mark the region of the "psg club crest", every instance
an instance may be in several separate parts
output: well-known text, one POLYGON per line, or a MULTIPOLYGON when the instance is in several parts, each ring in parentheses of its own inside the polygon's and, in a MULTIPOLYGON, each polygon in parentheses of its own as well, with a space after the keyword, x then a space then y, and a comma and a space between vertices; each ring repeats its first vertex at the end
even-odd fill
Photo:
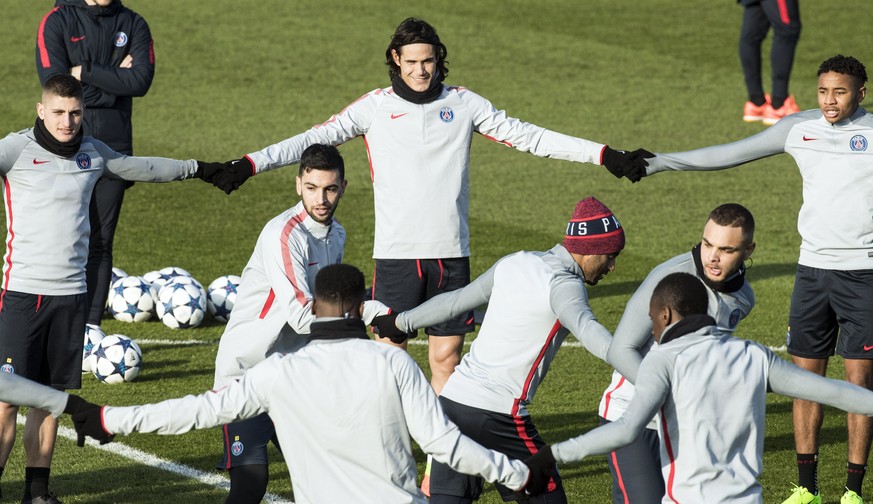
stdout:
POLYGON ((14 374, 14 368, 11 364, 7 363, 0 366, 0 372, 6 373, 9 374, 14 374))
POLYGON ((242 442, 238 441, 235 441, 231 446, 231 452, 233 456, 238 456, 242 454, 244 450, 244 446, 242 442))
POLYGON ((84 153, 79 153, 76 158, 76 163, 80 170, 86 170, 90 168, 92 163, 91 158, 88 154, 84 153))
POLYGON ((439 112, 440 118, 443 122, 448 123, 452 122, 454 118, 454 114, 453 110, 449 107, 443 107, 439 112))
POLYGON ((868 147, 868 140, 862 135, 855 135, 850 141, 850 147, 852 151, 861 152, 866 151, 868 147))
POLYGON ((120 31, 120 32, 116 33, 114 39, 114 45, 117 47, 122 47, 126 45, 128 41, 128 37, 126 33, 120 31))
POLYGON ((733 310, 730 315, 728 320, 729 328, 732 329, 736 327, 740 319, 741 313, 740 309, 736 308, 738 309, 733 310))

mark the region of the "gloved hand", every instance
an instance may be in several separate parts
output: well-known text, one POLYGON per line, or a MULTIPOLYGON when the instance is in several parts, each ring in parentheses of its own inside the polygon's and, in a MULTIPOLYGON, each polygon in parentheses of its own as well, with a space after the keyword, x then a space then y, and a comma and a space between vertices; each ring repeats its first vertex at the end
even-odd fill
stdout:
POLYGON ((537 453, 527 458, 524 462, 530 470, 530 476, 527 484, 524 489, 526 494, 534 496, 544 493, 550 480, 554 476, 556 469, 556 462, 549 445, 545 445, 539 449, 537 453))
POLYGON ((80 397, 73 394, 69 394, 64 413, 70 414, 74 424, 75 429, 78 435, 77 442, 77 446, 83 447, 86 435, 98 440, 102 445, 111 442, 115 435, 108 432, 102 427, 101 413, 102 407, 84 400, 80 397))
POLYGON ((195 173, 195 177, 203 180, 204 182, 213 183, 216 175, 225 169, 225 163, 215 163, 200 161, 198 159, 197 163, 198 167, 195 173))
POLYGON ((377 328, 379 336, 383 338, 388 338, 393 342, 397 344, 402 343, 408 339, 408 334, 397 328, 395 323, 398 313, 393 312, 386 315, 375 316, 372 325, 377 328))
POLYGON ((240 187, 253 175, 254 167, 248 158, 244 157, 239 159, 229 161, 224 164, 224 169, 218 172, 212 181, 213 185, 224 191, 227 195, 240 187))
POLYGON ((633 182, 639 181, 642 177, 646 176, 646 167, 649 163, 644 159, 654 157, 654 154, 644 149, 638 149, 632 152, 621 151, 615 150, 607 146, 604 150, 602 158, 603 164, 616 178, 626 177, 633 182))

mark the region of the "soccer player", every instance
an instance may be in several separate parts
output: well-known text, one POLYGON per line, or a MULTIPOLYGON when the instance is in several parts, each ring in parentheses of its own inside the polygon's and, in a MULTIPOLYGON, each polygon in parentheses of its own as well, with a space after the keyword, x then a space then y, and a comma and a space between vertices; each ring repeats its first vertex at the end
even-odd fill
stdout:
MULTIPOLYGON (((316 275, 323 267, 341 262, 346 234, 344 228, 333 217, 347 184, 343 159, 336 147, 315 143, 302 152, 295 189, 302 200, 268 222, 260 234, 251 257, 244 269, 233 311, 220 341, 216 359, 214 389, 219 389, 241 378, 245 371, 272 353, 293 351, 305 344, 315 317, 312 311, 316 275)), ((218 468, 228 470, 230 475, 230 491, 226 504, 259 503, 266 492, 269 476, 267 446, 275 437, 274 421, 264 413, 254 418, 222 426, 224 454, 218 468)), ((387 313, 387 308, 376 300, 364 304, 364 321, 368 324, 377 313, 387 313)))
MULTIPOLYGON (((0 299, 0 372, 14 373, 59 389, 78 389, 81 383, 81 361, 87 302, 85 269, 89 235, 89 204, 93 187, 101 176, 147 182, 164 182, 195 177, 209 179, 225 167, 221 165, 159 158, 131 157, 115 152, 99 141, 84 135, 81 127, 84 110, 83 90, 78 80, 68 74, 57 74, 47 80, 37 107, 38 117, 33 128, 10 134, 0 141, 0 169, 6 213, 7 234, 0 299)), ((43 410, 30 408, 25 426, 24 439, 26 459, 24 504, 59 503, 48 491, 49 470, 56 436, 57 420, 43 410)), ((0 475, 5 466, 15 441, 17 406, 0 402, 0 475)))
POLYGON ((286 458, 297 503, 428 503, 416 485, 416 468, 410 437, 425 451, 459 471, 478 475, 518 491, 526 486, 529 472, 522 462, 482 447, 465 436, 445 416, 435 394, 415 361, 403 350, 369 340, 361 314, 365 292, 363 274, 352 265, 336 264, 322 268, 317 275, 312 310, 316 317, 307 344, 291 354, 274 354, 247 370, 239 381, 232 381, 221 390, 149 405, 103 408, 80 402, 73 416, 77 431, 107 442, 111 435, 138 432, 178 434, 267 413, 275 420, 276 433, 282 445, 294 449, 286 458))
MULTIPOLYGON (((83 84, 85 100, 83 126, 84 134, 100 140, 113 150, 129 156, 133 154, 131 121, 133 97, 145 96, 150 87, 155 73, 155 61, 152 36, 148 24, 142 16, 124 6, 120 0, 56 0, 56 6, 43 17, 38 29, 36 45, 36 68, 41 83, 45 84, 49 77, 57 73, 69 73, 83 84)), ((103 176, 97 182, 92 193, 90 220, 91 233, 86 274, 88 301, 87 324, 100 326, 111 281, 113 241, 125 191, 133 182, 103 176)))
MULTIPOLYGON (((733 333, 742 319, 746 317, 754 306, 754 294, 745 276, 744 261, 749 260, 755 248, 754 235, 754 218, 746 208, 737 204, 722 204, 711 212, 703 229, 701 241, 688 252, 674 257, 655 267, 648 275, 630 299, 613 337, 606 359, 616 367, 611 383, 604 392, 599 409, 602 424, 621 418, 633 396, 640 362, 652 345, 652 323, 647 314, 652 292, 660 280, 670 273, 682 272, 694 275, 706 285, 705 291, 709 301, 708 313, 722 332, 733 333)), ((606 455, 613 481, 613 503, 618 504, 660 503, 665 491, 662 475, 657 425, 653 420, 637 440, 606 455)))
MULTIPOLYGON (((517 458, 526 458, 545 445, 526 410, 568 332, 576 335, 590 352, 604 360, 611 339, 610 334, 596 319, 589 305, 585 284, 594 285, 615 268, 615 260, 625 243, 624 231, 611 211, 596 198, 590 197, 577 203, 563 242, 544 252, 519 252, 504 257, 465 288, 438 296, 410 311, 378 317, 375 322, 384 333, 405 332, 443 320, 487 303, 488 308, 476 339, 444 387, 440 400, 447 415, 466 434, 484 446, 517 458)), ((468 503, 478 498, 482 489, 482 479, 461 474, 444 464, 434 462, 430 477, 431 504, 468 503)), ((568 502, 557 472, 549 483, 546 494, 529 502, 562 503, 568 502)), ((511 490, 498 485, 498 489, 506 501, 516 497, 511 490)))
MULTIPOLYGON (((443 84, 448 74, 447 51, 433 26, 422 20, 409 17, 396 28, 385 54, 391 86, 370 91, 322 124, 233 162, 237 177, 227 178, 224 173, 216 182, 227 189, 233 189, 254 174, 298 162, 302 150, 313 143, 339 144, 364 136, 374 188, 375 224, 373 297, 398 310, 410 309, 438 294, 463 287, 470 282, 470 242, 468 222, 470 144, 475 132, 500 144, 539 156, 586 163, 602 164, 616 174, 642 162, 637 153, 623 153, 594 142, 558 133, 509 117, 483 97, 466 88, 443 84)), ((438 394, 459 361, 465 334, 474 330, 472 311, 458 314, 452 319, 427 327, 431 383, 438 394)))
POLYGON ((656 344, 640 363, 633 399, 623 417, 580 436, 545 448, 528 461, 532 471, 544 477, 554 470, 554 464, 578 461, 590 455, 607 453, 633 441, 659 411, 662 466, 666 489, 662 502, 759 504, 763 502, 759 478, 762 468, 766 399, 767 391, 824 403, 841 409, 873 416, 873 392, 845 382, 825 378, 796 367, 756 342, 736 338, 721 331, 713 318, 708 315, 708 292, 697 276, 679 272, 664 277, 654 289, 649 308, 656 344))
MULTIPOLYGON (((720 170, 784 152, 795 158, 803 178, 803 202, 798 218, 798 229, 802 239, 789 316, 788 351, 796 365, 821 375, 825 375, 829 357, 836 352, 843 357, 847 381, 873 390, 873 253, 870 245, 873 241, 873 179, 869 175, 873 167, 873 116, 860 106, 866 94, 867 73, 863 64, 851 56, 838 55, 823 61, 818 70, 818 110, 811 110, 788 116, 761 133, 737 142, 680 153, 656 154, 645 170, 631 170, 625 175, 632 180, 665 170, 720 170)), ((793 418, 799 476, 798 486, 785 504, 820 503, 817 473, 819 438, 824 411, 820 404, 799 399, 794 402, 793 418)), ((861 503, 861 489, 873 433, 871 419, 863 415, 848 414, 848 459, 846 487, 841 504, 861 503)))

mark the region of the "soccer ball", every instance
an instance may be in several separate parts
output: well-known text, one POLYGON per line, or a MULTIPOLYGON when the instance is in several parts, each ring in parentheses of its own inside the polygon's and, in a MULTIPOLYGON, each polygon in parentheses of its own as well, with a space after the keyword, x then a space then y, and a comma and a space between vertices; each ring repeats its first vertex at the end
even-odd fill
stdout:
POLYGON ((236 275, 225 275, 216 279, 208 286, 207 293, 207 310, 215 319, 223 322, 227 322, 229 318, 235 302, 237 291, 241 281, 240 277, 236 275))
POLYGON ((119 279, 110 286, 112 294, 109 309, 110 314, 116 319, 125 322, 142 322, 151 318, 155 306, 151 286, 141 278, 137 276, 128 276, 119 279))
MULTIPOLYGON (((187 271, 178 267, 171 266, 154 271, 149 272, 143 275, 143 279, 153 287, 154 299, 156 306, 158 303, 158 295, 161 288, 172 280, 181 277, 188 277, 193 279, 193 276, 187 271)), ((202 287, 202 285, 197 282, 202 287)))
MULTIPOLYGON (((114 283, 121 278, 128 276, 126 272, 116 267, 111 267, 111 277, 110 286, 114 283)), ((106 303, 106 312, 111 314, 110 310, 110 306, 114 292, 110 289, 107 296, 106 303)))
POLYGON ((118 334, 112 334, 104 337, 93 352, 95 359, 93 373, 103 383, 113 384, 133 381, 140 373, 142 361, 142 353, 140 347, 129 337, 118 334))
POLYGON ((85 326, 82 362, 82 373, 93 372, 93 368, 96 358, 93 352, 105 336, 99 326, 88 324, 85 326))
POLYGON ((177 278, 160 288, 156 309, 158 317, 166 326, 176 329, 183 329, 197 326, 202 322, 206 312, 205 294, 200 287, 192 283, 179 282, 177 278))

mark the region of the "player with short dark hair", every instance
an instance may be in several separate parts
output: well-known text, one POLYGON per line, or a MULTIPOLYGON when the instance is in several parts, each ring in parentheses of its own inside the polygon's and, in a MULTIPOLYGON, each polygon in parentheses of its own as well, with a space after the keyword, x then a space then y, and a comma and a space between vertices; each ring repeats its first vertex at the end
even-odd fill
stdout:
MULTIPOLYGON (((592 354, 604 359, 611 340, 609 333, 596 319, 589 305, 585 284, 594 285, 615 268, 615 260, 625 244, 624 230, 609 208, 592 196, 578 202, 567 226, 564 241, 545 252, 520 252, 503 257, 465 288, 438 296, 409 311, 375 318, 374 322, 383 334, 402 333, 444 320, 487 303, 488 308, 477 338, 443 389, 440 400, 448 416, 466 434, 484 446, 518 458, 530 456, 546 444, 539 435, 527 409, 564 339, 571 331, 592 354)), ((479 498, 483 480, 458 473, 441 463, 434 463, 430 477, 431 504, 468 503, 479 498)), ((560 477, 556 474, 548 482, 546 494, 530 500, 498 485, 503 499, 534 503, 567 503, 560 477)))
MULTIPOLYGON (((803 179, 803 201, 798 218, 798 230, 802 239, 789 316, 787 349, 796 365, 824 376, 831 355, 838 353, 843 357, 847 381, 873 390, 873 226, 873 179, 868 175, 873 168, 873 115, 860 106, 866 95, 867 72, 863 64, 851 56, 838 55, 823 61, 818 70, 818 110, 809 110, 788 116, 761 133, 737 142, 678 153, 660 154, 650 159, 646 171, 631 170, 625 174, 632 180, 666 170, 720 170, 781 153, 788 153, 795 159, 803 179)), ((822 405, 795 399, 793 414, 799 481, 792 495, 784 504, 821 503, 817 478, 819 438, 824 413, 822 405)), ((849 414, 846 488, 841 504, 859 504, 873 432, 873 421, 866 416, 849 414)))
POLYGON ((667 484, 663 502, 762 504, 761 476, 763 456, 766 400, 768 390, 784 395, 820 402, 845 410, 867 415, 873 414, 873 392, 842 381, 828 379, 798 368, 756 342, 736 338, 721 331, 705 306, 696 301, 707 297, 706 287, 693 275, 679 272, 665 276, 654 289, 648 309, 656 345, 646 354, 639 368, 636 394, 622 417, 580 436, 545 448, 527 460, 533 475, 543 479, 554 471, 555 464, 579 461, 591 455, 607 453, 631 442, 643 432, 647 424, 658 414, 663 479, 667 484))
POLYGON ((77 431, 107 442, 115 434, 138 432, 177 434, 265 414, 274 419, 277 437, 286 449, 286 459, 297 503, 428 503, 416 485, 416 467, 411 440, 416 441, 423 451, 461 472, 479 475, 520 492, 528 485, 529 472, 523 463, 474 443, 446 418, 435 394, 418 365, 405 351, 369 340, 361 314, 364 296, 364 275, 353 266, 339 264, 323 267, 316 276, 316 294, 312 308, 315 316, 306 346, 285 355, 275 354, 248 369, 242 378, 219 390, 150 405, 100 408, 75 398, 73 418, 77 431))
MULTIPOLYGON (((10 134, 0 141, 0 165, 7 222, 7 234, 0 299, 0 372, 15 373, 58 389, 78 389, 81 384, 83 338, 87 312, 86 268, 89 234, 89 205, 92 189, 101 175, 120 180, 163 182, 195 177, 208 178, 225 167, 221 165, 152 157, 130 157, 114 151, 101 142, 83 134, 82 125, 84 107, 82 89, 78 81, 68 74, 56 74, 46 81, 33 128, 10 134)), ((59 502, 48 490, 49 471, 56 437, 57 420, 44 410, 30 408, 24 432, 26 459, 24 504, 50 504, 59 502)), ((17 406, 0 402, 0 475, 5 466, 15 441, 17 406)))

